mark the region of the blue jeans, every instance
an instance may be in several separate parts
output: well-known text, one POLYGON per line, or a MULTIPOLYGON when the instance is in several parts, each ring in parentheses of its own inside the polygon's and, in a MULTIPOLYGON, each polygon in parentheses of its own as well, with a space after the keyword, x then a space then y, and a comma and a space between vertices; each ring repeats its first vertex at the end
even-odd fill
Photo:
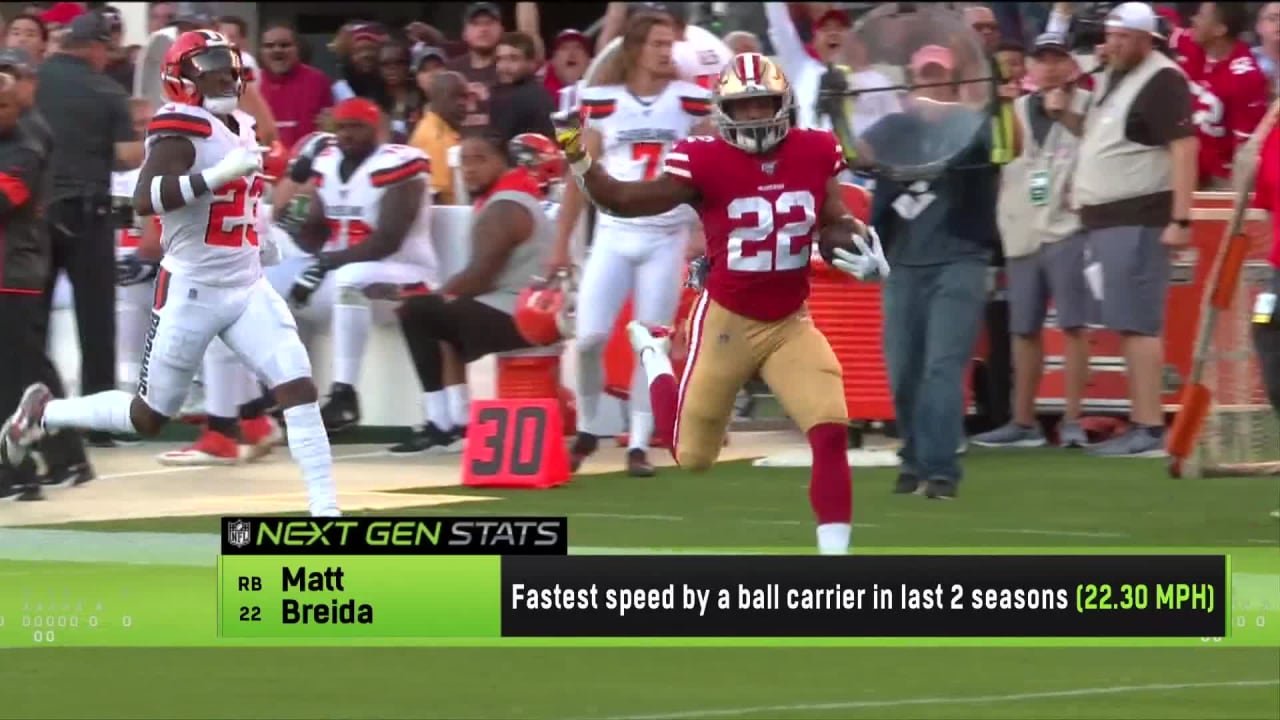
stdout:
POLYGON ((900 453, 903 471, 927 479, 946 479, 958 482, 963 477, 956 454, 963 435, 964 400, 963 383, 973 353, 986 296, 987 264, 968 260, 932 266, 894 266, 883 290, 883 345, 895 410, 897 428, 903 444, 900 453))

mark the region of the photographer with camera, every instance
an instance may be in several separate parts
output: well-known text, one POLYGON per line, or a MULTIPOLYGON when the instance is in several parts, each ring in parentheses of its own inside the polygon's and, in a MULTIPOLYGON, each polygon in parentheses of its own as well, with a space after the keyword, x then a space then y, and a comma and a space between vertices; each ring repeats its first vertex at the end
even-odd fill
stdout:
MULTIPOLYGON (((1038 37, 1032 53, 1032 70, 1038 93, 1016 99, 1013 105, 1018 134, 1023 140, 1020 154, 1004 168, 997 214, 1006 262, 1014 366, 1013 419, 1004 426, 973 437, 973 444, 985 447, 1039 447, 1048 444, 1035 416, 1035 402, 1043 371, 1042 331, 1051 299, 1065 339, 1066 409, 1058 440, 1061 447, 1082 447, 1088 443, 1079 422, 1088 369, 1088 343, 1085 335, 1090 301, 1084 278, 1084 239, 1078 215, 1071 209, 1067 191, 1075 168, 1079 140, 1046 112, 1045 92, 1072 85, 1077 70, 1063 36, 1047 32, 1038 37)), ((1090 100, 1089 92, 1074 90, 1071 109, 1082 113, 1090 100)))
POLYGON ((1072 110, 1072 91, 1062 86, 1045 94, 1045 107, 1051 117, 1081 138, 1077 168, 1071 187, 1072 203, 1078 207, 1092 261, 1089 273, 1091 291, 1101 302, 1101 321, 1106 328, 1121 334, 1129 381, 1132 428, 1124 434, 1089 450, 1103 456, 1147 456, 1163 454, 1163 412, 1161 402, 1164 312, 1169 278, 1170 251, 1190 243, 1190 214, 1195 187, 1198 144, 1192 120, 1192 98, 1185 77, 1174 62, 1155 49, 1160 27, 1156 13, 1145 3, 1129 2, 1116 7, 1106 18, 1108 68, 1098 76, 1097 87, 1084 113, 1072 110))

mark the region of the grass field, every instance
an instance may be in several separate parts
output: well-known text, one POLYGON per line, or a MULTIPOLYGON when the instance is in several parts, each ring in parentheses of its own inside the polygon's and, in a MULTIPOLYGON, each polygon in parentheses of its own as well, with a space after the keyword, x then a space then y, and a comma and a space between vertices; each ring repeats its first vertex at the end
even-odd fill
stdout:
MULTIPOLYGON (((0 651, 0 717, 511 718, 695 720, 699 718, 1025 718, 1041 720, 1064 718, 1280 718, 1280 648, 1226 648, 1211 645, 1204 648, 787 648, 553 649, 526 648, 134 649, 77 648, 0 651)), ((1200 481, 1168 479, 1159 461, 1096 459, 1050 450, 1007 453, 973 451, 965 462, 967 477, 954 503, 891 495, 892 470, 855 470, 855 547, 1246 547, 1280 553, 1280 524, 1267 514, 1280 506, 1280 481, 1268 478, 1200 481)), ((728 462, 699 477, 670 469, 647 481, 612 475, 588 476, 551 491, 448 490, 450 494, 498 496, 498 501, 395 511, 399 514, 568 515, 574 552, 640 552, 647 548, 811 548, 814 534, 806 496, 808 469, 766 469, 728 462)), ((87 532, 217 533, 216 517, 182 517, 64 525, 56 527, 87 532)))

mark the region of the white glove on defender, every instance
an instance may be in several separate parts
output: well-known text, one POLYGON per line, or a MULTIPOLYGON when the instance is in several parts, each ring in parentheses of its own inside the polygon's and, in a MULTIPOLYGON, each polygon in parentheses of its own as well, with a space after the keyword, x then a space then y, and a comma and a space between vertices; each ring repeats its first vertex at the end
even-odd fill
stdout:
POLYGON ((867 239, 854 233, 853 240, 860 253, 856 254, 844 248, 836 248, 833 252, 833 265, 838 269, 862 281, 874 281, 886 278, 890 275, 890 268, 884 254, 880 239, 874 228, 867 224, 867 239))
POLYGON ((202 173, 206 185, 212 190, 219 188, 236 179, 249 176, 262 170, 262 154, 269 148, 259 147, 255 148, 235 147, 215 165, 202 173))

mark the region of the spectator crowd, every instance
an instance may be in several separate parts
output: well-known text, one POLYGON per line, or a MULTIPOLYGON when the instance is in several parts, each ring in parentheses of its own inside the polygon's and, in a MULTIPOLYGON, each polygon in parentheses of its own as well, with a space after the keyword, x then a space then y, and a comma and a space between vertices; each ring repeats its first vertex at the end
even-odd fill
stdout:
MULTIPOLYGON (((371 102, 386 120, 385 140, 419 149, 430 161, 429 188, 435 205, 468 204, 470 191, 458 170, 465 141, 476 138, 500 149, 526 133, 553 138, 552 113, 577 110, 582 81, 611 42, 624 46, 630 6, 674 16, 684 38, 713 33, 732 51, 772 54, 791 80, 800 128, 834 127, 818 90, 834 67, 861 97, 847 106, 852 181, 872 191, 870 220, 885 242, 893 271, 884 288, 884 346, 904 462, 898 492, 961 482, 965 376, 984 323, 991 346, 979 400, 985 423, 972 441, 994 447, 1089 444, 1081 422, 1088 367, 1087 327, 1101 325, 1122 335, 1132 408, 1127 431, 1088 450, 1101 455, 1150 455, 1163 451, 1162 373, 1165 298, 1171 254, 1189 243, 1193 192, 1230 188, 1235 155, 1280 93, 1280 3, 1007 3, 966 6, 962 14, 995 80, 975 143, 927 178, 886 178, 875 166, 879 139, 923 106, 965 103, 961 48, 930 44, 894 66, 852 29, 859 17, 847 4, 766 2, 716 11, 684 30, 689 9, 654 3, 612 3, 593 26, 544 34, 539 3, 470 3, 456 32, 419 21, 393 28, 372 18, 346 22, 329 44, 340 68, 333 77, 307 62, 314 51, 289 22, 265 21, 253 37, 245 18, 181 13, 177 3, 150 3, 151 34, 213 28, 237 45, 250 87, 241 106, 257 118, 260 139, 294 149, 334 124, 334 107, 355 97, 371 102), (1065 332, 1066 405, 1062 423, 1048 436, 1036 420, 1036 395, 1046 359, 1042 331, 1048 316, 1065 332), (993 284, 1008 290, 994 303, 993 284)), ((139 126, 159 103, 158 90, 145 87, 146 47, 124 46, 122 13, 102 3, 45 3, 3 21, 0 78, 26 112, 17 122, 50 144, 52 187, 44 213, 51 240, 48 274, 36 283, 46 308, 74 302, 83 356, 81 393, 139 382, 124 346, 138 344, 138 329, 116 326, 112 238, 101 219, 113 214, 110 173, 137 167, 143 155, 139 126)), ((83 449, 73 443, 48 451, 50 472, 65 477, 88 467, 83 449)), ((456 384, 449 353, 433 363, 434 391, 456 384)), ((560 243, 549 251, 541 269, 570 262, 560 243)), ((130 439, 98 434, 87 439, 106 447, 130 439)), ((708 87, 718 67, 689 80, 708 87)), ((922 115, 915 132, 927 132, 936 118, 922 115)))

